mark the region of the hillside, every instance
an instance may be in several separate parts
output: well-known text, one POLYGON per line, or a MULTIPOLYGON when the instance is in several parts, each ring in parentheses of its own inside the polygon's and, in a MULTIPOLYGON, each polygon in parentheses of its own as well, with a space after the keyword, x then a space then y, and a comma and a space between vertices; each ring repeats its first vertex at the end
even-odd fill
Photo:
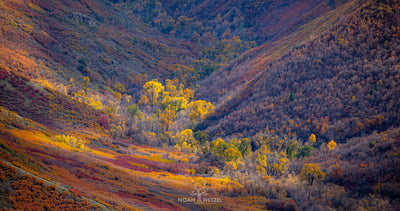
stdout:
POLYGON ((400 5, 398 1, 374 0, 310 0, 260 1, 231 0, 227 1, 167 0, 55 0, 3 0, 0 4, 0 207, 5 210, 59 210, 225 210, 397 210, 400 205, 400 150, 400 87, 400 5))
POLYGON ((135 90, 141 84, 137 80, 138 74, 146 74, 150 78, 178 78, 187 83, 191 83, 226 65, 229 61, 238 57, 245 51, 255 46, 255 43, 278 40, 283 36, 294 32, 314 19, 322 17, 332 9, 340 6, 343 2, 307 1, 272 1, 259 4, 255 1, 227 1, 216 6, 212 1, 198 2, 189 0, 180 11, 176 9, 180 2, 162 1, 156 3, 152 1, 85 1, 79 2, 64 0, 66 1, 2 1, 1 31, 2 65, 34 79, 45 79, 57 84, 63 84, 71 78, 81 81, 84 76, 90 77, 91 81, 98 86, 105 85, 110 87, 119 82, 123 83, 127 88, 135 90), (215 10, 206 8, 219 8, 215 10))
MULTIPOLYGON (((182 19, 182 17, 190 18, 201 23, 201 27, 194 28, 190 31, 175 27, 177 36, 181 39, 188 39, 196 31, 199 35, 204 34, 205 30, 209 30, 214 37, 234 36, 238 36, 247 40, 253 40, 258 43, 262 43, 266 41, 276 40, 285 35, 296 30, 311 20, 322 16, 335 7, 339 2, 332 1, 328 2, 324 1, 309 1, 305 0, 299 1, 252 1, 235 0, 231 1, 187 1, 183 4, 179 1, 160 1, 163 8, 169 16, 175 19, 182 19)), ((158 20, 158 17, 154 17, 153 20, 158 20)), ((149 16, 149 21, 153 21, 149 16)), ((196 22, 192 25, 196 26, 196 22)))
MULTIPOLYGON (((0 106, 2 119, 0 131, 0 172, 1 180, 0 203, 2 208, 27 209, 32 207, 54 209, 61 209, 74 210, 77 206, 81 209, 88 210, 152 210, 156 209, 183 210, 197 208, 192 204, 177 204, 176 197, 187 198, 193 189, 192 185, 205 182, 211 187, 208 193, 214 195, 228 191, 232 188, 241 187, 238 183, 228 179, 206 178, 190 174, 191 169, 204 168, 189 163, 190 156, 182 153, 136 145, 121 142, 106 140, 100 133, 81 131, 71 131, 66 135, 67 130, 60 132, 48 128, 33 121, 22 117, 0 106), (176 173, 186 172, 189 176, 176 173), (21 169, 31 173, 27 175, 21 169)), ((230 203, 227 197, 225 205, 230 203)), ((220 194, 218 197, 226 198, 220 194)))
POLYGON ((294 132, 305 141, 311 133, 316 134, 321 142, 333 140, 343 142, 348 138, 370 133, 375 130, 380 131, 399 126, 398 112, 399 104, 397 97, 400 93, 398 88, 399 38, 397 3, 391 5, 379 4, 368 6, 358 10, 336 25, 320 35, 296 47, 278 59, 272 60, 270 56, 258 53, 257 60, 264 61, 256 64, 253 60, 240 60, 205 80, 198 90, 201 97, 215 103, 221 103, 214 115, 199 128, 207 129, 211 136, 222 132, 226 135, 242 133, 247 136, 252 135, 268 127, 283 133, 294 132), (222 92, 219 96, 211 93, 209 87, 222 92), (220 83, 221 78, 227 78, 226 83, 220 83))
POLYGON ((1 21, 1 65, 33 79, 45 79, 58 84, 63 84, 71 78, 81 81, 84 76, 90 77, 91 81, 98 85, 112 86, 119 81, 126 85, 130 83, 136 84, 134 78, 139 74, 146 74, 153 78, 170 75, 174 65, 179 63, 179 57, 192 57, 197 48, 184 43, 179 43, 161 36, 147 24, 130 13, 120 9, 118 5, 105 1, 87 1, 79 2, 65 0, 67 1, 2 1, 1 8, 2 14, 1 21))

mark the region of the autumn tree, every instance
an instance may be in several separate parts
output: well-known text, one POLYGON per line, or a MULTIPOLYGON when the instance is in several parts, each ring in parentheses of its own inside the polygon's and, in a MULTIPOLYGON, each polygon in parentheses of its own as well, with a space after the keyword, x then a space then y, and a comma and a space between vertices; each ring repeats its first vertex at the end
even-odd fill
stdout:
POLYGON ((194 90, 188 88, 184 88, 184 85, 182 84, 180 84, 178 90, 178 96, 180 97, 184 97, 188 102, 191 101, 194 96, 194 90))
POLYGON ((199 140, 201 144, 203 144, 207 141, 208 141, 209 136, 207 136, 209 135, 205 133, 199 130, 200 131, 196 131, 194 134, 194 138, 195 136, 196 140, 199 140))
POLYGON ((194 90, 189 89, 187 88, 185 89, 183 84, 179 84, 179 80, 176 78, 173 80, 166 79, 166 85, 165 92, 163 92, 164 97, 162 103, 162 107, 163 109, 167 108, 176 112, 180 111, 181 110, 186 110, 188 102, 190 102, 194 95, 194 90))
POLYGON ((173 137, 173 132, 169 131, 165 131, 164 133, 160 133, 158 136, 158 139, 162 141, 163 143, 167 145, 171 145, 173 144, 173 140, 174 136, 173 137))
POLYGON ((219 138, 218 139, 212 142, 212 154, 217 155, 221 157, 223 157, 225 151, 229 146, 223 139, 219 138))
POLYGON ((189 153, 194 153, 196 154, 198 150, 199 143, 193 136, 193 132, 191 129, 187 129, 182 131, 175 136, 174 135, 175 144, 176 142, 175 148, 181 151, 189 153))
POLYGON ((75 148, 84 149, 84 141, 81 140, 69 135, 57 135, 53 137, 53 140, 56 142, 64 143, 65 144, 75 148))
POLYGON ((309 186, 313 184, 315 180, 320 181, 324 180, 325 174, 324 172, 320 170, 319 166, 316 164, 310 163, 306 163, 302 168, 300 173, 299 176, 302 181, 307 181, 309 186))
POLYGON ((237 139, 235 138, 230 141, 230 145, 234 146, 243 156, 246 155, 248 155, 251 151, 251 140, 249 138, 237 139))
POLYGON ((229 146, 224 152, 223 156, 226 160, 228 162, 238 160, 242 158, 242 154, 241 153, 237 147, 229 146))
POLYGON ((309 138, 309 143, 312 144, 316 143, 316 138, 315 134, 311 134, 309 138))
POLYGON ((300 147, 297 153, 296 152, 296 156, 297 158, 306 157, 310 156, 314 150, 315 149, 311 146, 309 145, 305 145, 301 147, 300 147))
POLYGON ((118 83, 114 86, 114 90, 120 93, 122 93, 126 91, 125 87, 120 83, 118 83))
POLYGON ((289 159, 287 157, 286 153, 282 151, 280 152, 275 151, 271 151, 267 145, 263 145, 256 153, 253 154, 254 158, 253 158, 256 162, 256 171, 260 173, 261 174, 268 174, 266 175, 271 176, 280 177, 281 176, 287 171, 289 163, 289 159))
POLYGON ((155 79, 153 80, 148 82, 144 84, 143 89, 145 95, 140 99, 140 103, 141 102, 144 104, 149 104, 153 106, 157 105, 159 103, 159 99, 163 93, 164 89, 164 86, 155 79))
POLYGON ((88 77, 83 77, 83 82, 82 86, 83 90, 88 90, 88 88, 91 83, 90 82, 90 78, 88 77))
POLYGON ((330 149, 328 150, 333 150, 337 145, 337 143, 333 140, 331 140, 327 145, 327 147, 330 149))
POLYGON ((131 117, 134 117, 139 110, 139 107, 135 104, 131 104, 133 105, 128 106, 127 110, 131 117))
POLYGON ((242 154, 239 148, 240 146, 241 141, 236 139, 232 139, 229 143, 229 144, 224 141, 223 139, 219 138, 213 142, 212 149, 212 154, 216 155, 222 158, 227 162, 234 161, 238 160, 242 158, 242 154))
POLYGON ((187 99, 183 97, 173 97, 167 96, 163 99, 162 104, 162 108, 172 110, 172 111, 177 112, 181 110, 186 110, 187 106, 187 99))
POLYGON ((175 120, 176 116, 176 114, 174 110, 171 110, 167 108, 165 108, 163 112, 160 115, 160 125, 163 132, 167 131, 168 130, 170 125, 172 125, 175 120))
POLYGON ((243 156, 246 155, 250 154, 252 150, 251 144, 251 140, 248 138, 245 138, 241 139, 241 140, 238 148, 240 152, 241 152, 243 156))
POLYGON ((290 142, 288 145, 286 152, 288 156, 288 158, 293 159, 294 157, 298 152, 300 145, 297 140, 290 142))
POLYGON ((205 100, 198 100, 190 103, 189 103, 187 107, 190 111, 189 115, 189 119, 192 121, 199 121, 204 119, 206 115, 214 109, 214 105, 212 103, 204 101, 205 100))
POLYGON ((172 97, 177 97, 178 95, 177 87, 179 84, 179 79, 175 78, 173 80, 167 79, 166 78, 165 85, 166 83, 165 88, 166 94, 172 97))
POLYGON ((136 104, 131 104, 131 105, 127 107, 127 112, 129 113, 130 117, 134 118, 137 117, 139 119, 143 119, 143 114, 140 110, 139 106, 136 104))
POLYGON ((92 97, 90 97, 89 102, 88 104, 93 108, 97 110, 101 110, 103 108, 102 104, 100 100, 96 100, 92 97))

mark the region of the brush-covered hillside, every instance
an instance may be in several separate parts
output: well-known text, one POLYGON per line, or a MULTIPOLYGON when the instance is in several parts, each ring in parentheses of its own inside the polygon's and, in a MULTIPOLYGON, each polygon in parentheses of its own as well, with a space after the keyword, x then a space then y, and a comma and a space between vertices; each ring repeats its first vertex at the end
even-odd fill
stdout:
POLYGON ((178 78, 186 83, 191 83, 210 74, 247 50, 265 41, 278 40, 281 36, 289 34, 316 18, 322 17, 330 11, 344 3, 340 1, 269 1, 265 2, 229 1, 216 3, 212 1, 189 1, 185 2, 175 1, 98 1, 94 0, 76 1, 2 1, 1 35, 2 43, 2 66, 15 70, 34 79, 45 79, 54 83, 65 84, 71 77, 81 81, 84 76, 90 77, 95 84, 111 86, 119 81, 129 88, 140 87, 138 75, 145 74, 150 78, 178 78))
POLYGON ((0 4, 0 208, 4 210, 396 210, 400 205, 399 190, 400 141, 400 79, 400 5, 398 1, 376 0, 349 1, 335 0, 264 1, 126 0, 2 0, 0 4))
MULTIPOLYGON (((271 55, 266 54, 260 50, 252 54, 257 59, 247 59, 245 54, 243 59, 236 61, 204 81, 198 89, 200 97, 220 105, 216 111, 203 126, 212 135, 219 133, 229 135, 240 133, 247 135, 253 135, 266 127, 283 133, 296 132, 299 137, 305 140, 312 133, 316 134, 321 142, 326 142, 333 139, 343 142, 349 138, 372 133, 374 131, 383 131, 392 127, 398 127, 400 122, 398 113, 400 104, 398 97, 400 93, 398 76, 399 66, 399 14, 395 13, 398 6, 397 2, 381 3, 373 3, 367 2, 357 6, 354 12, 316 37, 311 38, 301 44, 297 45, 277 59, 271 59, 271 55)), ((348 6, 353 6, 351 1, 348 6)))
POLYGON ((108 1, 65 1, 1 1, 1 14, 2 66, 35 79, 46 79, 53 83, 64 84, 71 78, 82 80, 83 76, 90 77, 97 85, 111 86, 119 80, 125 84, 135 83, 135 77, 139 74, 146 74, 152 77, 165 75, 169 76, 173 65, 179 63, 180 57, 192 57, 196 49, 192 50, 185 45, 160 36, 157 31, 127 10, 118 5, 108 1))

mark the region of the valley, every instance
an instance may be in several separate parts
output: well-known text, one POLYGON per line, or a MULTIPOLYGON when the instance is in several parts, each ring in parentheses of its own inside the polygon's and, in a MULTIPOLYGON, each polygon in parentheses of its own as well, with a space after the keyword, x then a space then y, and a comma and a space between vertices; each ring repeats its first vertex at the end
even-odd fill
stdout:
POLYGON ((0 207, 4 210, 397 210, 400 205, 400 129, 400 2, 383 0, 320 0, 250 1, 234 0, 224 1, 172 0, 56 0, 2 0, 0 5, 0 207))

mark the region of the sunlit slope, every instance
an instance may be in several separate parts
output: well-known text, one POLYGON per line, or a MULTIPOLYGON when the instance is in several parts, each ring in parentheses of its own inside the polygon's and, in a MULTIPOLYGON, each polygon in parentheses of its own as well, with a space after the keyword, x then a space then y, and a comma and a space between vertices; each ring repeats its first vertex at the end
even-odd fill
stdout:
POLYGON ((0 21, 0 65, 34 79, 41 78, 64 84, 71 78, 76 78, 80 79, 85 76, 89 77, 97 84, 106 84, 112 82, 118 78, 122 82, 127 83, 139 73, 146 73, 153 77, 160 77, 164 74, 169 76, 171 69, 169 65, 177 63, 177 59, 183 54, 190 56, 192 54, 190 50, 172 40, 167 40, 162 37, 148 25, 132 14, 128 13, 111 2, 91 0, 82 2, 62 0, 58 1, 2 1, 0 7, 1 12, 0 21))
MULTIPOLYGON (((251 195, 239 197, 239 204, 229 197, 233 191, 239 191, 242 187, 239 183, 226 179, 218 179, 214 177, 203 177, 195 173, 207 167, 190 163, 191 155, 180 152, 147 147, 143 146, 131 145, 127 148, 120 146, 128 144, 121 142, 104 142, 101 135, 92 133, 91 135, 74 131, 60 133, 42 126, 15 113, 1 107, 0 140, 0 156, 3 163, 1 166, 2 170, 7 177, 3 182, 12 185, 22 181, 31 181, 42 184, 33 178, 44 181, 47 186, 54 184, 59 187, 49 187, 63 194, 73 194, 75 203, 85 203, 92 209, 142 209, 146 210, 161 209, 169 210, 204 209, 239 209, 251 206, 253 210, 264 206, 248 203, 253 200, 251 195), (178 198, 190 198, 194 188, 198 185, 206 184, 205 189, 209 197, 218 198, 218 203, 207 203, 203 204, 178 202, 178 198), (8 173, 14 165, 34 175, 21 177, 16 177, 8 173)), ((21 192, 21 196, 1 192, 4 199, 1 203, 6 207, 17 207, 26 208, 34 205, 40 207, 42 202, 26 200, 18 204, 11 199, 24 196, 29 199, 31 192, 21 192)), ((26 186, 13 186, 15 190, 23 190, 26 186)), ((55 205, 50 202, 46 202, 51 206, 55 205)), ((28 174, 23 172, 19 175, 28 174)))

